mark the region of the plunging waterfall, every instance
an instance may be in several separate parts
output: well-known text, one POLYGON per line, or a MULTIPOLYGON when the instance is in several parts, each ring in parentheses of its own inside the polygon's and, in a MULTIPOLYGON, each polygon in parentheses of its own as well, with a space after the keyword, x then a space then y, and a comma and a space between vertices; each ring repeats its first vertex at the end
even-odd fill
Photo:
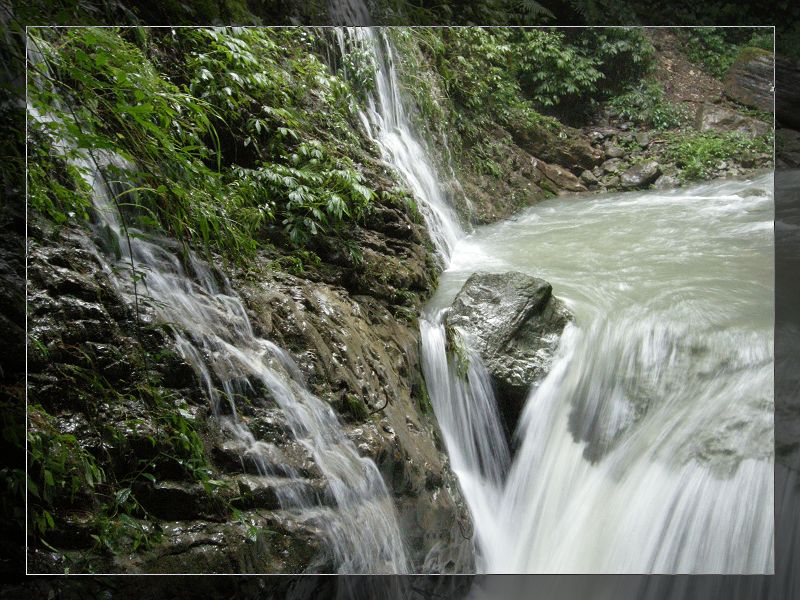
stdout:
POLYGON ((399 92, 391 45, 380 28, 348 28, 349 40, 372 49, 376 67, 376 88, 362 117, 364 126, 416 197, 445 270, 439 290, 421 319, 424 375, 448 451, 473 517, 479 570, 490 572, 621 572, 768 573, 773 569, 772 482, 772 195, 769 175, 752 181, 720 182, 668 193, 633 193, 545 202, 516 219, 466 236, 446 201, 433 164, 410 125, 399 92), (567 328, 549 376, 532 392, 515 435, 519 450, 511 463, 489 377, 478 356, 469 350, 467 373, 463 373, 448 352, 442 316, 469 272, 523 270, 546 279, 577 314, 576 323, 567 328))
POLYGON ((490 509, 473 515, 480 540, 490 540, 479 548, 488 572, 615 572, 770 573, 773 567, 773 458, 772 178, 768 175, 753 180, 717 182, 677 191, 633 193, 547 201, 523 213, 517 219, 484 228, 458 245, 429 310, 443 310, 472 271, 522 271, 547 279, 576 315, 576 323, 566 329, 550 374, 531 393, 515 435, 518 448, 507 478, 499 488, 486 490, 480 501, 469 499, 470 506, 485 505, 490 509))

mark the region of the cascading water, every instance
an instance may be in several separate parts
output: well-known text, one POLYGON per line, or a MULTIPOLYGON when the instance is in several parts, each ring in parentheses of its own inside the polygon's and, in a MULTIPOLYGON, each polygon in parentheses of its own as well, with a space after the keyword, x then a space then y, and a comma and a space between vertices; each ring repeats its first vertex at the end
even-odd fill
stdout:
MULTIPOLYGON (((232 290, 227 280, 189 250, 182 261, 171 240, 126 227, 114 198, 130 185, 112 180, 123 177, 134 168, 117 154, 95 151, 70 160, 91 187, 97 237, 119 251, 116 260, 98 249, 97 255, 120 292, 139 308, 147 305, 159 321, 170 324, 176 348, 193 369, 210 397, 213 416, 227 437, 227 443, 276 493, 283 509, 301 520, 308 520, 321 531, 333 556, 317 567, 332 563, 340 573, 405 573, 409 568, 393 502, 375 462, 359 455, 356 447, 346 436, 331 407, 308 391, 296 365, 288 354, 273 343, 254 334, 242 302, 232 290), (257 439, 237 412, 237 397, 248 394, 266 405, 273 403, 281 410, 296 441, 307 449, 324 478, 333 508, 321 508, 315 492, 286 461, 277 446, 257 439)), ((33 119, 49 120, 29 106, 29 113, 33 119)))
POLYGON ((487 572, 598 573, 770 573, 773 567, 773 440, 772 179, 769 175, 753 180, 709 183, 692 189, 551 200, 528 210, 516 219, 482 229, 459 245, 429 310, 447 306, 469 274, 477 269, 496 272, 521 271, 547 279, 576 315, 576 323, 566 329, 550 374, 531 394, 516 432, 518 450, 505 482, 482 500, 491 510, 473 513, 487 572))
POLYGON ((376 89, 362 118, 366 128, 415 194, 441 260, 447 268, 421 322, 424 374, 452 463, 474 518, 479 570, 490 572, 665 572, 768 573, 773 569, 772 482, 772 445, 771 180, 720 183, 664 194, 632 194, 544 203, 518 221, 503 224, 466 238, 445 198, 432 164, 413 132, 401 101, 390 45, 383 30, 347 29, 349 40, 372 49, 376 66, 376 89), (477 270, 498 271, 519 270, 548 279, 577 314, 577 323, 568 327, 549 376, 531 395, 516 434, 519 450, 511 465, 488 375, 478 357, 469 350, 467 371, 452 358, 442 316, 468 274, 477 270))
POLYGON ((384 28, 364 27, 351 27, 336 29, 342 55, 348 52, 347 42, 358 48, 365 49, 372 54, 375 71, 375 91, 367 97, 366 110, 360 113, 362 123, 369 136, 376 141, 382 152, 384 158, 399 174, 417 199, 421 201, 419 208, 424 218, 438 255, 444 262, 448 260, 455 244, 464 234, 442 189, 439 177, 423 145, 413 130, 401 97, 393 50, 384 28))
MULTIPOLYGON (((716 183, 688 190, 547 201, 517 219, 465 235, 447 201, 436 171, 412 128, 401 99, 392 48, 383 29, 353 28, 337 31, 342 51, 351 43, 370 49, 376 65, 375 89, 361 118, 365 128, 415 195, 445 272, 421 322, 424 374, 450 458, 473 516, 479 570, 490 572, 771 572, 773 562, 772 485, 771 197, 769 180, 716 183), (516 433, 518 451, 512 463, 488 375, 478 356, 467 348, 457 361, 441 318, 464 280, 474 270, 527 272, 547 279, 576 314, 576 324, 567 328, 550 374, 531 394, 516 433)), ((118 157, 96 154, 83 162, 102 230, 116 238, 122 255, 110 271, 121 291, 130 295, 134 287, 161 319, 172 324, 176 346, 195 370, 212 400, 213 414, 233 445, 264 477, 282 481, 280 496, 283 507, 311 520, 323 531, 340 572, 406 572, 409 568, 391 499, 374 462, 359 456, 329 407, 306 389, 296 365, 279 347, 254 335, 243 306, 226 281, 191 253, 182 261, 166 240, 124 229, 102 170, 112 164, 126 170, 118 157), (282 410, 296 440, 306 447, 325 476, 336 508, 320 508, 274 446, 257 440, 237 412, 236 396, 258 386, 268 391, 260 400, 273 402, 282 410)))
MULTIPOLYGON (((490 378, 479 357, 466 347, 469 358, 464 379, 448 350, 447 336, 443 321, 444 309, 421 318, 423 370, 436 416, 444 437, 453 470, 457 475, 472 515, 490 513, 499 500, 499 491, 510 462, 510 456, 492 391, 490 378)), ((392 47, 384 28, 338 28, 337 35, 342 55, 348 51, 348 45, 368 50, 373 57, 375 70, 375 90, 367 99, 367 106, 360 116, 367 132, 380 148, 384 158, 396 171, 414 194, 442 265, 446 267, 457 245, 466 235, 448 201, 435 167, 411 124, 401 96, 392 47)), ((489 541, 483 528, 475 528, 476 551, 486 547, 489 541)))

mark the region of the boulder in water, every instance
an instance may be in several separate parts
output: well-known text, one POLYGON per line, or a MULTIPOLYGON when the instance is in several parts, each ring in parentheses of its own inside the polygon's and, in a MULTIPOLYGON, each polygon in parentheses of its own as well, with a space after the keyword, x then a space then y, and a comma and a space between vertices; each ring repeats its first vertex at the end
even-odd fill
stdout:
POLYGON ((665 175, 660 176, 656 181, 654 187, 660 190, 669 189, 677 187, 680 185, 680 181, 678 177, 671 175, 665 175))
POLYGON ((498 395, 499 408, 509 431, 513 430, 532 385, 540 381, 549 370, 551 359, 563 329, 573 317, 562 302, 552 295, 552 286, 544 280, 517 272, 500 274, 476 273, 470 276, 457 296, 446 318, 446 327, 457 327, 469 337, 471 347, 478 352, 487 367, 498 395))

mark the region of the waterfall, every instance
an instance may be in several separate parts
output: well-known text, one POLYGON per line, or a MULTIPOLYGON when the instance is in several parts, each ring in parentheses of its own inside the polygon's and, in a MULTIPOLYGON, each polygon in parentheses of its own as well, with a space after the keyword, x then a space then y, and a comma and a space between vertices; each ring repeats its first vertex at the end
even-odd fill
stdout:
POLYGON ((489 573, 771 573, 773 569, 773 432, 772 191, 771 174, 748 180, 715 182, 668 192, 642 192, 550 200, 524 212, 515 219, 484 228, 460 243, 429 309, 447 307, 460 286, 477 267, 494 272, 521 271, 547 279, 576 314, 576 322, 566 328, 549 374, 530 394, 515 433, 517 450, 503 483, 468 504, 491 503, 492 511, 472 514, 481 540, 482 567, 489 573))
POLYGON ((360 112, 361 120, 367 133, 378 145, 385 161, 393 167, 412 192, 419 203, 419 207, 438 255, 443 264, 447 262, 456 243, 464 234, 442 189, 440 180, 423 144, 413 130, 400 93, 400 86, 396 70, 394 53, 384 28, 364 27, 350 27, 336 29, 342 55, 348 52, 348 41, 352 46, 366 49, 372 54, 375 71, 375 91, 367 96, 366 109, 360 112))
MULTIPOLYGON (((127 228, 114 198, 129 186, 124 182, 111 182, 110 169, 117 178, 134 167, 112 151, 84 151, 79 158, 69 158, 92 190, 96 236, 121 252, 115 259, 96 247, 97 256, 119 292, 138 308, 146 307, 154 312, 158 320, 170 326, 176 349, 192 368, 210 398, 212 416, 226 438, 226 446, 237 451, 245 465, 256 471, 266 484, 274 486, 282 508, 300 520, 308 520, 321 531, 339 573, 406 573, 410 569, 392 498, 374 461, 358 454, 329 405, 312 394, 305 385, 300 371, 288 353, 268 340, 255 335, 244 306, 225 277, 190 250, 180 258, 174 242, 151 233, 127 228), (284 414, 294 439, 306 449, 323 475, 333 508, 322 508, 314 490, 287 462, 276 445, 258 439, 240 416, 236 399, 246 394, 255 402, 267 406, 274 402, 284 414)), ((44 121, 55 117, 39 114, 29 105, 30 117, 44 121)), ((67 147, 54 147, 66 155, 67 147)), ((32 54, 31 59, 38 62, 38 54, 32 54)))
MULTIPOLYGON (((444 321, 446 308, 422 315, 420 320, 423 372, 436 417, 443 435, 452 467, 458 478, 475 525, 473 538, 479 567, 483 571, 481 549, 489 546, 493 534, 491 516, 496 508, 503 479, 510 463, 510 455, 488 374, 479 356, 467 348, 467 373, 461 374, 448 347, 444 321)), ((366 108, 360 112, 361 120, 368 134, 378 145, 386 162, 391 165, 415 196, 442 267, 447 268, 456 246, 466 235, 448 201, 435 166, 419 136, 412 126, 401 95, 393 48, 385 29, 370 27, 337 28, 340 51, 343 55, 353 46, 371 51, 375 70, 375 90, 367 97, 366 108)))
POLYGON ((142 237, 142 232, 121 230, 111 195, 101 170, 86 163, 83 170, 94 191, 93 200, 103 227, 113 230, 124 253, 117 265, 125 275, 117 279, 117 285, 130 296, 134 277, 141 278, 137 292, 153 305, 160 320, 171 325, 177 350, 193 368, 211 400, 212 413, 231 443, 262 477, 275 479, 282 508, 298 512, 301 518, 308 517, 323 531, 340 573, 401 573, 409 571, 392 499, 373 460, 360 456, 354 444, 347 438, 331 407, 306 389, 299 369, 287 352, 268 340, 255 336, 242 302, 224 279, 191 251, 185 265, 159 237, 142 237), (285 416, 296 441, 306 448, 323 474, 336 508, 331 512, 322 512, 311 493, 302 488, 300 475, 282 461, 279 448, 256 437, 237 413, 236 396, 250 392, 260 383, 285 416))
POLYGON ((478 570, 487 572, 768 573, 773 569, 772 478, 771 320, 755 296, 730 300, 738 292, 737 277, 755 277, 757 285, 771 285, 763 240, 769 237, 770 181, 722 183, 663 195, 622 194, 614 207, 631 218, 648 210, 662 228, 645 237, 634 237, 632 231, 651 230, 632 222, 622 236, 630 254, 618 265, 601 240, 614 221, 599 223, 592 239, 580 240, 574 254, 584 261, 556 272, 574 282, 567 304, 593 307, 578 311, 578 323, 568 326, 549 375, 531 394, 515 434, 519 450, 511 462, 490 380, 478 356, 467 348, 467 371, 449 351, 443 319, 459 283, 476 270, 521 270, 553 279, 531 256, 552 255, 553 264, 568 262, 570 229, 597 222, 598 212, 584 199, 586 209, 573 216, 565 204, 532 215, 516 238, 498 234, 497 243, 488 249, 463 232, 443 192, 433 164, 412 128, 400 96, 391 43, 382 29, 352 28, 338 34, 343 53, 348 42, 372 49, 377 79, 362 116, 363 125, 417 199, 444 270, 439 292, 421 318, 423 373, 448 452, 473 518, 478 570), (559 240, 537 239, 534 224, 559 210, 568 215, 559 240), (720 257, 719 264, 703 264, 690 280, 680 278, 702 260, 704 251, 720 257), (594 268, 608 278, 623 277, 611 291, 591 277, 594 268), (730 250, 742 252, 743 271, 731 272, 730 250), (706 247, 708 223, 714 222, 717 244, 706 247), (620 317, 618 308, 607 301, 633 300, 620 317), (648 243, 657 251, 651 262, 636 260, 647 255, 648 243), (672 215, 659 215, 660 206, 668 206, 672 215), (759 327, 748 329, 751 316, 759 327))

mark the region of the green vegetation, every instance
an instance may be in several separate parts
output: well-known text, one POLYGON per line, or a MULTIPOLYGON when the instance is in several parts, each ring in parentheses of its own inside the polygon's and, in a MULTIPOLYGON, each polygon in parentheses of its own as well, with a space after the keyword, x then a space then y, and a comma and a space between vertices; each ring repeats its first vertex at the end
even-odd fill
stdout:
POLYGON ((771 29, 754 30, 750 28, 694 27, 679 30, 679 35, 685 45, 684 49, 689 59, 703 66, 713 77, 722 78, 733 63, 741 51, 748 48, 758 48, 769 51, 773 51, 773 37, 771 29))
MULTIPOLYGON (((69 391, 62 401, 64 405, 78 407, 89 432, 88 436, 97 440, 93 447, 84 447, 87 437, 86 430, 79 435, 59 430, 64 418, 57 419, 41 404, 29 405, 28 452, 28 475, 29 521, 35 542, 51 548, 56 544, 50 541, 54 536, 63 538, 77 515, 89 546, 85 555, 88 560, 102 552, 121 553, 147 549, 161 537, 158 522, 139 501, 134 491, 139 485, 154 484, 161 479, 179 476, 202 484, 209 495, 221 482, 212 478, 212 471, 205 455, 205 445, 185 403, 175 392, 163 388, 154 374, 148 382, 139 374, 137 383, 127 386, 111 385, 90 360, 83 366, 77 361, 59 364, 59 378, 69 391), (123 411, 113 422, 99 412, 102 406, 114 406, 123 411)), ((93 568, 82 563, 83 552, 63 557, 83 570, 93 568)), ((152 363, 164 362, 164 352, 147 358, 152 363)), ((219 508, 222 513, 230 509, 223 503, 219 508)), ((33 342, 32 346, 42 352, 42 345, 33 342)))
POLYGON ((345 232, 368 212, 374 194, 342 144, 355 148, 361 143, 351 126, 354 91, 314 55, 315 33, 297 29, 196 29, 164 30, 88 28, 60 31, 33 29, 30 43, 41 51, 44 61, 33 66, 32 105, 45 119, 31 119, 30 194, 32 207, 58 222, 89 217, 89 190, 83 176, 93 161, 104 168, 106 179, 121 189, 114 201, 122 208, 128 226, 164 230, 185 243, 217 250, 234 259, 250 256, 261 243, 277 242, 300 248, 319 232, 346 240, 345 232), (109 151, 122 159, 107 167, 100 158, 109 151))
MULTIPOLYGON (((93 456, 80 446, 76 437, 70 434, 60 434, 48 421, 46 412, 38 406, 30 406, 29 411, 29 422, 32 428, 27 437, 29 458, 27 487, 31 501, 29 507, 29 518, 36 535, 42 536, 55 527, 52 511, 56 501, 72 505, 79 493, 83 496, 94 493, 96 487, 104 483, 105 477, 103 470, 98 466, 93 456)), ((91 506, 91 498, 83 498, 88 501, 91 506)))
POLYGON ((424 40, 423 47, 431 51, 433 63, 442 77, 445 91, 457 105, 473 111, 489 112, 503 125, 521 118, 534 121, 538 112, 568 117, 584 112, 592 103, 625 88, 647 71, 653 50, 639 29, 592 30, 455 28, 451 29, 414 31, 424 40))
POLYGON ((606 100, 627 90, 649 72, 654 50, 640 30, 624 29, 594 30, 470 28, 427 28, 392 30, 392 36, 400 61, 401 82, 417 110, 417 125, 437 148, 448 151, 440 154, 445 170, 452 164, 459 174, 486 175, 499 182, 509 177, 511 148, 516 143, 541 158, 544 147, 554 150, 570 136, 562 123, 580 124, 606 100))
POLYGON ((664 91, 660 84, 654 81, 644 81, 629 91, 614 97, 608 102, 608 106, 615 110, 619 117, 631 120, 636 124, 660 130, 672 129, 687 124, 691 116, 684 110, 664 99, 664 91))
POLYGON ((751 159, 758 153, 772 153, 772 133, 752 139, 743 134, 736 132, 725 133, 711 132, 691 132, 693 133, 671 134, 664 152, 666 158, 675 162, 682 170, 680 175, 683 180, 690 181, 709 177, 722 161, 734 159, 741 161, 751 159))

